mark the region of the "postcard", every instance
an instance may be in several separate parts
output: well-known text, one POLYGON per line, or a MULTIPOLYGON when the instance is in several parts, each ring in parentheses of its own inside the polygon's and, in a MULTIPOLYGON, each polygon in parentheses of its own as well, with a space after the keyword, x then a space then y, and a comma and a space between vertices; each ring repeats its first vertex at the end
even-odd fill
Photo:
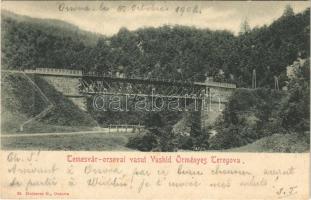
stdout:
POLYGON ((292 199, 303 200, 309 198, 310 177, 310 5, 308 1, 88 1, 45 0, 31 1, 16 1, 6 0, 1 2, 1 106, 0 199, 230 199, 235 200, 272 199, 292 199))

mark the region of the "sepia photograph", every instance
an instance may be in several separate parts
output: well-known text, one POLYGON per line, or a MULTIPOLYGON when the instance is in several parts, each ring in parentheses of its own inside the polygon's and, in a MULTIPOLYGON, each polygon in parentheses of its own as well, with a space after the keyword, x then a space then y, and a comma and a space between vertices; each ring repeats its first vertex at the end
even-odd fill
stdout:
POLYGON ((36 1, 3 1, 1 7, 1 150, 83 151, 184 152, 254 152, 277 153, 306 153, 310 151, 310 2, 305 1, 36 1))

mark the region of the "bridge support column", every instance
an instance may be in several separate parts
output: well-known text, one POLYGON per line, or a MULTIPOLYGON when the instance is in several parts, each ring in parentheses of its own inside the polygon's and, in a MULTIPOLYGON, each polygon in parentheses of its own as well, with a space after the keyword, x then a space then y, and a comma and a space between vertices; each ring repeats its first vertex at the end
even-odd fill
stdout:
POLYGON ((202 104, 202 100, 198 100, 197 103, 197 105, 194 111, 191 111, 191 115, 190 120, 191 118, 191 124, 190 135, 195 137, 201 134, 202 130, 201 115, 202 104))

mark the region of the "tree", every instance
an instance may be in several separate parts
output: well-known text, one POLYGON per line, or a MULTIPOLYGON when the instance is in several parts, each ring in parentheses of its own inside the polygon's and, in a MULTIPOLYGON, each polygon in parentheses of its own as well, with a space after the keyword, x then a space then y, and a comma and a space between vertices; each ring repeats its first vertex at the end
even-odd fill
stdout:
POLYGON ((289 96, 287 100, 284 104, 280 113, 280 117, 282 121, 283 126, 290 131, 293 131, 302 133, 309 130, 310 126, 310 87, 309 83, 310 77, 309 73, 310 63, 309 58, 299 69, 296 73, 297 77, 290 80, 289 85, 289 96))
POLYGON ((287 4, 285 8, 282 16, 286 17, 290 16, 294 16, 294 12, 292 7, 288 4, 288 6, 287 4))
POLYGON ((239 34, 241 35, 247 33, 249 33, 251 30, 249 23, 247 18, 243 21, 242 22, 240 26, 240 30, 239 34))

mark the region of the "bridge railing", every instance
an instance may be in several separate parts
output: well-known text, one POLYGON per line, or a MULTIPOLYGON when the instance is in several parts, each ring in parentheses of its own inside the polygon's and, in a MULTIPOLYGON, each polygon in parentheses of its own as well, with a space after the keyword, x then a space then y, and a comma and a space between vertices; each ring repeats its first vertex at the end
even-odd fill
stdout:
POLYGON ((101 127, 107 129, 109 133, 134 133, 136 132, 141 133, 141 132, 144 128, 145 127, 141 125, 137 125, 121 124, 109 124, 111 125, 107 125, 103 127, 101 127))
POLYGON ((168 79, 156 77, 144 77, 134 76, 132 75, 126 76, 123 74, 118 74, 114 75, 110 73, 90 72, 84 72, 85 71, 82 72, 83 76, 89 76, 98 77, 122 79, 134 80, 153 81, 171 83, 190 84, 205 86, 229 88, 233 88, 232 89, 236 88, 236 84, 221 82, 215 82, 211 81, 205 82, 196 82, 195 80, 191 79, 182 80, 178 79, 168 79))
POLYGON ((205 83, 209 86, 219 87, 232 88, 236 88, 236 84, 227 83, 221 82, 213 82, 209 81, 205 83))
POLYGON ((82 70, 77 70, 65 69, 49 68, 36 68, 35 70, 31 70, 27 69, 23 71, 26 73, 28 73, 43 74, 60 75, 77 76, 82 76, 82 70))
POLYGON ((192 80, 187 80, 189 79, 184 80, 174 79, 167 79, 156 77, 144 77, 132 75, 128 75, 126 76, 123 74, 116 74, 116 75, 104 73, 96 72, 82 72, 83 76, 91 76, 98 77, 122 79, 136 80, 153 81, 169 82, 184 83, 194 83, 194 81, 192 80))

